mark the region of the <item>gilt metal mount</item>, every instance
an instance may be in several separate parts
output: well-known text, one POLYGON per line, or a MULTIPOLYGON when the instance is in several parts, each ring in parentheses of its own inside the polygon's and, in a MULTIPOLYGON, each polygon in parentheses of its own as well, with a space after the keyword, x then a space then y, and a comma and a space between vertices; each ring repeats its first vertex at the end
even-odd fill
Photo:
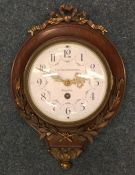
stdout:
POLYGON ((27 32, 31 34, 32 37, 36 32, 44 30, 48 27, 46 26, 52 25, 56 25, 62 23, 69 23, 74 22, 78 24, 82 25, 86 24, 87 25, 93 29, 98 30, 102 32, 102 34, 106 34, 104 33, 108 32, 106 28, 105 28, 101 25, 96 24, 91 20, 87 19, 86 11, 85 13, 84 11, 80 12, 76 9, 78 8, 76 8, 69 4, 62 4, 59 9, 59 10, 58 14, 57 12, 52 12, 50 15, 50 19, 49 19, 43 23, 39 25, 34 26, 27 32))

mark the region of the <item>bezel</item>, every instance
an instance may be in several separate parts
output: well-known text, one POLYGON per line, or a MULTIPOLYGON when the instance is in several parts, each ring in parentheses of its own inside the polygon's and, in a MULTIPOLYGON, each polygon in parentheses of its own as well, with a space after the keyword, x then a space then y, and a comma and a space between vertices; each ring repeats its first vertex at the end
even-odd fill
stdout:
POLYGON ((112 89, 113 83, 113 77, 109 66, 103 54, 94 46, 88 42, 81 39, 69 36, 59 36, 59 37, 51 39, 44 43, 36 49, 29 59, 25 67, 23 77, 24 91, 26 97, 31 107, 36 115, 43 119, 45 121, 49 123, 57 126, 66 127, 73 127, 84 124, 92 120, 102 111, 106 104, 108 100, 112 89), (36 59, 38 55, 41 52, 48 47, 49 47, 54 44, 60 43, 64 42, 62 43, 71 42, 72 42, 81 44, 95 52, 99 57, 99 58, 103 65, 104 65, 107 76, 107 81, 108 83, 106 93, 102 103, 101 104, 97 109, 97 110, 90 115, 86 117, 83 119, 73 122, 64 122, 55 120, 48 116, 44 114, 37 108, 32 99, 29 92, 28 81, 29 77, 29 73, 31 69, 31 67, 36 59))

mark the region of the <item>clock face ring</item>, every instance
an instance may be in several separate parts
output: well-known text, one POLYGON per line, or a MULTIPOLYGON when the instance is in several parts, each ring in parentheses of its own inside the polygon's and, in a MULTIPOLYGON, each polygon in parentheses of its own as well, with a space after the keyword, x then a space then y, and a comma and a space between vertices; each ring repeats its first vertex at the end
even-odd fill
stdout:
MULTIPOLYGON (((60 25, 53 27, 48 28, 46 31, 41 32, 37 34, 33 37, 29 39, 26 42, 21 49, 17 56, 12 69, 12 75, 11 77, 13 93, 15 94, 15 89, 16 89, 14 81, 20 77, 21 77, 21 80, 23 80, 25 70, 30 59, 35 51, 36 50, 46 44, 53 41, 55 43, 62 41, 67 41, 79 43, 92 49, 97 53, 99 51, 104 58, 101 60, 107 60, 103 63, 107 62, 107 73, 109 72, 109 86, 107 87, 107 91, 109 88, 108 94, 106 100, 102 100, 103 104, 103 105, 100 106, 100 110, 96 110, 97 113, 96 113, 91 117, 85 116, 85 117, 84 121, 82 118, 77 121, 72 120, 71 122, 67 122, 63 121, 62 122, 52 119, 48 117, 44 118, 41 111, 34 108, 32 103, 27 92, 28 92, 24 86, 27 84, 22 81, 22 82, 23 86, 22 90, 25 91, 25 95, 27 96, 28 100, 33 111, 37 115, 46 121, 59 126, 72 126, 72 127, 83 124, 90 121, 96 117, 96 114, 102 110, 105 105, 106 104, 110 94, 111 93, 112 81, 111 75, 112 75, 118 78, 124 78, 125 80, 125 73, 122 61, 116 50, 112 44, 104 37, 99 33, 89 29, 87 27, 75 25, 74 24, 70 25, 62 24, 64 25, 60 25)), ((65 107, 65 104, 68 106, 68 109, 66 107, 67 112, 69 113, 70 104, 63 103, 62 106, 65 107)), ((70 95, 68 91, 65 95, 68 99, 71 94, 70 95)), ((64 63, 68 63, 68 60, 62 58, 64 63)), ((47 89, 45 89, 45 91, 48 95, 47 95, 49 99, 49 94, 49 93, 47 89)), ((70 81, 65 81, 65 84, 68 85, 70 81)), ((68 79, 68 77, 67 76, 67 80, 71 80, 75 77, 68 79)), ((121 93, 124 93, 124 85, 123 88, 123 92, 121 93)), ((85 104, 82 108, 82 110, 85 106, 85 104)), ((40 81, 39 79, 39 85, 40 83, 41 79, 40 81)), ((56 102, 56 99, 53 100, 56 102)), ((78 101, 79 104, 79 99, 77 99, 78 101)), ((98 82, 94 82, 97 83, 98 85, 98 82)), ((74 86, 73 84, 72 87, 74 86)))
POLYGON ((105 58, 101 52, 96 48, 85 41, 66 37, 60 38, 50 40, 37 49, 33 54, 26 65, 24 74, 25 94, 34 112, 44 120, 52 124, 60 126, 76 126, 91 120, 97 116, 101 111, 104 107, 109 97, 113 83, 113 80, 110 68, 105 58), (65 61, 64 53, 73 53, 65 61), (77 73, 79 75, 76 80, 76 82, 72 82, 77 73), (55 56, 52 61, 52 55, 55 56), (57 78, 63 77, 62 80, 57 78), (83 75, 83 78, 78 77, 83 75))

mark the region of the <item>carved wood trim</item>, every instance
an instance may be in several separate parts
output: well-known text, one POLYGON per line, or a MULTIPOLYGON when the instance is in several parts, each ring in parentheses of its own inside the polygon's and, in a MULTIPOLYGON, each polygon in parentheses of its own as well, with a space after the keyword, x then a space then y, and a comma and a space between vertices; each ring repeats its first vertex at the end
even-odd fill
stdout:
POLYGON ((110 98, 106 108, 97 116, 94 122, 92 120, 92 126, 91 123, 86 127, 82 126, 78 129, 70 133, 71 132, 65 132, 61 133, 61 131, 59 129, 48 123, 39 118, 33 111, 30 106, 24 94, 23 89, 21 86, 21 81, 19 78, 16 83, 16 102, 26 120, 31 126, 37 130, 40 135, 40 139, 44 139, 46 137, 50 137, 50 135, 55 134, 57 134, 61 136, 60 142, 64 140, 66 140, 70 142, 73 142, 74 139, 81 139, 81 137, 86 138, 91 142, 92 142, 94 136, 95 137, 97 135, 99 130, 105 127, 113 116, 113 115, 115 112, 115 110, 118 106, 120 102, 120 97, 121 99, 120 92, 121 86, 123 85, 124 81, 123 79, 118 80, 117 79, 115 83, 114 94, 111 94, 111 98, 110 98))

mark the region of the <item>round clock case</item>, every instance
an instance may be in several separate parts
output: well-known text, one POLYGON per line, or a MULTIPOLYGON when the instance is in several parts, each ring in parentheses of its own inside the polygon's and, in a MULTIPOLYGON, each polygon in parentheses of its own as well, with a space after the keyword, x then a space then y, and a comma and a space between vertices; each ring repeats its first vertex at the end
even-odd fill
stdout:
MULTIPOLYGON (((125 86, 125 79, 126 79, 124 66, 121 58, 113 44, 106 38, 100 30, 104 28, 100 26, 97 31, 88 23, 81 24, 77 21, 72 20, 72 14, 70 20, 69 19, 70 15, 65 14, 59 24, 50 24, 43 29, 43 25, 32 30, 32 36, 30 36, 20 49, 15 59, 12 67, 11 80, 13 94, 16 103, 28 124, 34 128, 39 134, 41 138, 47 141, 50 153, 61 162, 61 166, 65 169, 72 167, 70 161, 80 155, 85 144, 89 141, 91 142, 101 128, 104 128, 117 112, 124 94, 125 86), (100 84, 101 81, 101 86, 98 90, 89 90, 93 83, 100 84), (96 62, 97 70, 92 70, 91 65, 96 62), (92 96, 92 91, 94 91, 96 100, 95 104, 92 96), (56 60, 55 64, 50 62, 56 60), (52 102, 49 98, 53 97, 52 102), (83 66, 82 63, 81 59, 83 59, 83 66), (96 79, 100 76, 99 80, 96 79), (72 69, 76 69, 73 72, 72 69)), ((64 12, 67 11, 73 13, 73 7, 68 5, 60 6, 60 11, 64 12)), ((58 17, 53 14, 53 18, 57 19, 58 17)))

